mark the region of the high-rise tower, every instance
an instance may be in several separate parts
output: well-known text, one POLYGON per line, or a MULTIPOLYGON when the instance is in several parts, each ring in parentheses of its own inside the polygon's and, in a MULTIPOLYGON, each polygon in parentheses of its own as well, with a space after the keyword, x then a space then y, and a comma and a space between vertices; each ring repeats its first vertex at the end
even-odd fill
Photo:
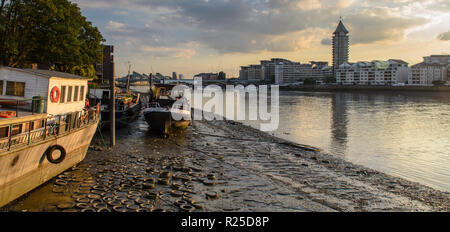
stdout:
POLYGON ((334 33, 333 34, 332 45, 333 45, 332 49, 333 57, 333 70, 336 70, 339 66, 341 64, 345 62, 348 62, 349 50, 349 40, 348 31, 345 27, 342 21, 341 17, 338 25, 334 33))

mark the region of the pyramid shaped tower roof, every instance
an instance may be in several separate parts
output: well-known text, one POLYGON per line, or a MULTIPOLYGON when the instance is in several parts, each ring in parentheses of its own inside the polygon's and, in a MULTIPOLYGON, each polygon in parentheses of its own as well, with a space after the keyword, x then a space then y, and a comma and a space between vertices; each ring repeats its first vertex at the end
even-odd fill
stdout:
POLYGON ((338 34, 336 33, 344 32, 346 34, 349 32, 344 25, 342 21, 342 19, 340 19, 339 23, 334 33, 332 34, 338 34))

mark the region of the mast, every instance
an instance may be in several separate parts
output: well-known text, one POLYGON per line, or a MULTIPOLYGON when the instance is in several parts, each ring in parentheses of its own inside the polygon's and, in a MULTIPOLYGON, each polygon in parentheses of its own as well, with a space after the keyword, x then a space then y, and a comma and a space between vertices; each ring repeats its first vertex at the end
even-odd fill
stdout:
POLYGON ((130 72, 131 66, 130 62, 128 62, 129 66, 127 80, 126 90, 128 94, 129 91, 130 83, 130 72))
POLYGON ((110 95, 109 109, 110 125, 110 147, 114 147, 115 145, 115 64, 113 67, 113 76, 112 74, 110 81, 109 79, 110 88, 110 92, 109 97, 110 95))

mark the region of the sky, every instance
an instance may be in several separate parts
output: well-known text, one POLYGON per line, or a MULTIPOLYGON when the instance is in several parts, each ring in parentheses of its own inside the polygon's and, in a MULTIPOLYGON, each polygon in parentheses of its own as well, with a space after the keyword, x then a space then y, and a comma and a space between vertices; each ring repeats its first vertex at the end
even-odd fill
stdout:
POLYGON ((394 59, 402 59, 411 65, 421 62, 424 56, 446 54, 450 54, 450 0, 71 0, 80 7, 84 16, 100 29, 108 45, 114 45, 114 54, 117 77, 125 76, 131 63, 131 70, 141 73, 160 73, 171 76, 174 71, 188 79, 197 73, 224 71, 228 77, 238 77, 240 66, 259 63, 260 59, 283 58, 303 63, 314 61, 327 61, 331 63, 331 38, 341 16, 344 24, 349 31, 350 43, 349 62, 394 59))

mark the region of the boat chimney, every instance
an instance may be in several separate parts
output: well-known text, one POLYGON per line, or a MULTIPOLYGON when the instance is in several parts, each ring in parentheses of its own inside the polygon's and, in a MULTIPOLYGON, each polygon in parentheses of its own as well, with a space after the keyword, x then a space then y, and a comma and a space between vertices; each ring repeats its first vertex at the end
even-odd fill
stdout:
POLYGON ((33 70, 37 70, 38 68, 38 64, 37 63, 33 63, 32 65, 31 63, 31 69, 33 70))

